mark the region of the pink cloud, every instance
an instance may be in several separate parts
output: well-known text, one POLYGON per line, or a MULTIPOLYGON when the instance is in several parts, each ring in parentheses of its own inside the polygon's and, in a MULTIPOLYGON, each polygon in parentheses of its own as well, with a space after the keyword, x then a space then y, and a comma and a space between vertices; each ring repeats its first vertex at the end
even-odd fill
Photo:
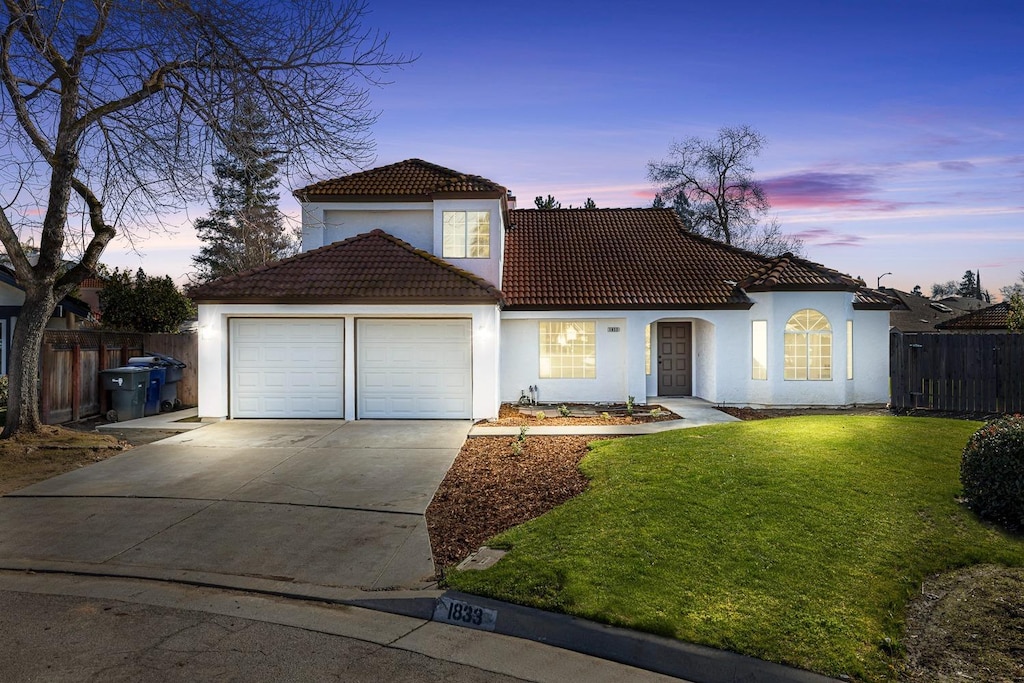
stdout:
POLYGON ((950 171, 961 172, 966 172, 974 170, 977 167, 969 161, 943 161, 938 164, 941 169, 950 171))
POLYGON ((833 173, 809 171, 771 178, 762 183, 773 206, 780 208, 802 208, 828 206, 833 207, 869 207, 873 209, 886 208, 885 204, 867 197, 875 188, 875 181, 873 176, 867 174, 851 173, 833 173))
POLYGON ((839 233, 827 228, 813 228, 793 233, 793 236, 802 240, 806 243, 818 246, 845 247, 854 247, 861 246, 865 239, 864 237, 858 235, 839 233))

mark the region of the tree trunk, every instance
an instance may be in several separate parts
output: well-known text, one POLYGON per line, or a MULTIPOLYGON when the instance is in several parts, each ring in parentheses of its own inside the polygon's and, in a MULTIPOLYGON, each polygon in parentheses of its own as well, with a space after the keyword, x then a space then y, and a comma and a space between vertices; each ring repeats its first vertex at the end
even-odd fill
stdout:
POLYGON ((30 285, 26 289, 26 297, 15 326, 9 357, 9 397, 6 424, 0 438, 8 438, 19 433, 39 432, 42 426, 39 410, 39 395, 38 372, 43 334, 56 302, 55 295, 51 287, 30 285))

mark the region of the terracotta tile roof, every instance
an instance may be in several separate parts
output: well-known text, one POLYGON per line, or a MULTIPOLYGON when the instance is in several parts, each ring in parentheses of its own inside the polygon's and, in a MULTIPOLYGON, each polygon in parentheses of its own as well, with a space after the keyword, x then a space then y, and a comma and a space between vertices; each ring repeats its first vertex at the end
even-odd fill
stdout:
POLYGON ((890 307, 888 299, 872 297, 861 281, 791 255, 770 259, 687 232, 673 209, 585 209, 551 210, 522 209, 510 211, 510 227, 507 231, 503 285, 507 308, 538 309, 571 308, 747 308, 753 304, 745 291, 800 290, 857 291, 861 307, 890 307))
POLYGON ((417 303, 496 303, 501 301, 501 294, 495 287, 476 275, 471 274, 378 229, 250 271, 219 279, 193 289, 190 293, 191 298, 200 303, 417 303))
POLYGON ((397 163, 315 183, 294 191, 294 195, 302 201, 328 198, 341 199, 373 198, 378 201, 385 199, 395 200, 426 199, 438 196, 486 195, 499 198, 507 193, 505 188, 483 177, 462 173, 418 159, 409 159, 397 163))
POLYGON ((1009 302, 1003 302, 950 319, 936 326, 939 330, 985 330, 1008 331, 1009 302))

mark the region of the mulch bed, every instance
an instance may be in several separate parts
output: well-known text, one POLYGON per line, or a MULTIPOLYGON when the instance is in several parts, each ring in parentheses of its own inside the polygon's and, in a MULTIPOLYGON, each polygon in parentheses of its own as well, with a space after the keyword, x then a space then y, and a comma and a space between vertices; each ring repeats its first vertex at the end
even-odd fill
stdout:
POLYGON ((652 405, 636 406, 633 416, 627 416, 625 404, 598 406, 591 404, 565 404, 572 414, 570 417, 562 417, 559 412, 559 404, 526 407, 526 414, 517 405, 502 404, 499 409, 499 417, 495 420, 486 420, 476 423, 481 427, 534 426, 553 426, 628 425, 679 419, 678 415, 660 406, 652 405), (539 418, 531 413, 539 410, 544 413, 545 418, 539 418), (661 412, 656 417, 649 414, 654 408, 661 412))
POLYGON ((587 452, 587 444, 596 438, 592 436, 535 436, 526 438, 521 455, 514 454, 514 437, 476 437, 468 439, 445 477, 427 510, 426 517, 435 563, 440 571, 461 561, 496 534, 541 515, 584 491, 589 482, 578 469, 578 463, 587 452))

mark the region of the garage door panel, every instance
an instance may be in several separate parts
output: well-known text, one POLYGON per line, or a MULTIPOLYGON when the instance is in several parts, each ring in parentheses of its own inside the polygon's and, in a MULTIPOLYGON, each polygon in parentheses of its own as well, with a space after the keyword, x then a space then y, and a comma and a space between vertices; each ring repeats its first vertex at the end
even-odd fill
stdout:
POLYGON ((254 318, 250 319, 235 318, 230 321, 231 412, 233 417, 304 418, 343 418, 343 337, 344 323, 342 319, 307 320, 254 318))
POLYGON ((472 328, 470 319, 434 320, 360 319, 357 323, 357 372, 358 416, 366 418, 409 418, 464 419, 472 416, 472 328))

